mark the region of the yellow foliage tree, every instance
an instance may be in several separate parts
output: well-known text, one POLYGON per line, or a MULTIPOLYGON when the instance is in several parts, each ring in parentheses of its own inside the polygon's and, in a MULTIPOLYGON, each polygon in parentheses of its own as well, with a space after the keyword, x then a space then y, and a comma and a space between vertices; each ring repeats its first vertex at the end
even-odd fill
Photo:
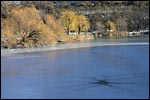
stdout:
POLYGON ((80 15, 76 15, 74 18, 74 19, 71 25, 71 29, 78 31, 78 33, 79 35, 81 31, 86 31, 90 28, 90 24, 88 18, 84 17, 86 16, 80 15))
POLYGON ((15 31, 14 35, 15 34, 20 38, 17 43, 21 45, 26 47, 31 46, 35 45, 34 44, 35 41, 36 43, 36 39, 33 40, 32 36, 33 38, 33 34, 34 35, 38 33, 39 30, 40 32, 39 27, 40 27, 39 25, 43 23, 42 20, 41 15, 40 17, 40 13, 34 6, 28 7, 23 7, 17 6, 16 8, 12 9, 11 14, 13 21, 14 19, 15 25, 15 31))
POLYGON ((34 6, 28 7, 23 7, 17 6, 11 10, 11 17, 3 19, 2 17, 1 19, 2 23, 1 21, 2 36, 3 40, 7 40, 5 43, 5 45, 7 41, 8 46, 9 45, 12 46, 12 43, 16 43, 16 45, 20 45, 26 47, 38 45, 45 45, 57 43, 58 39, 62 37, 65 32, 64 28, 61 24, 60 21, 56 20, 53 15, 45 15, 46 22, 45 24, 40 14, 39 10, 37 10, 34 6))
POLYGON ((46 25, 42 24, 42 26, 41 24, 39 29, 43 32, 41 34, 37 34, 36 37, 39 38, 38 44, 41 45, 45 45, 52 44, 58 40, 56 40, 57 36, 52 32, 54 31, 50 28, 48 27, 50 26, 46 25))
POLYGON ((48 26, 49 27, 52 29, 53 33, 59 37, 62 37, 60 36, 64 35, 65 31, 63 27, 64 26, 62 26, 60 21, 55 19, 53 15, 46 15, 46 23, 48 26))
POLYGON ((11 13, 12 13, 12 17, 16 23, 17 24, 16 29, 16 33, 29 35, 32 31, 37 29, 36 25, 37 27, 37 25, 42 23, 41 17, 38 10, 37 11, 35 7, 27 7, 23 8, 19 7, 21 8, 13 9, 11 13))
POLYGON ((8 19, 1 19, 1 46, 5 47, 9 47, 10 48, 15 45, 16 40, 15 37, 14 33, 15 31, 15 23, 12 19, 6 20, 8 19))
POLYGON ((69 34, 71 26, 72 23, 76 14, 75 12, 68 10, 64 10, 66 11, 63 11, 61 16, 60 19, 62 24, 65 28, 68 34, 69 34))
POLYGON ((42 34, 39 34, 39 40, 41 40, 37 42, 41 45, 46 44, 46 45, 49 44, 54 44, 55 43, 61 38, 65 35, 65 31, 63 27, 59 21, 55 19, 53 15, 46 15, 45 18, 46 24, 42 23, 44 24, 40 24, 39 29, 42 30, 42 34))
POLYGON ((74 12, 69 10, 64 10, 66 11, 62 12, 62 16, 60 17, 62 25, 64 26, 67 31, 68 35, 71 30, 73 31, 76 31, 80 34, 81 31, 86 31, 90 28, 90 24, 88 18, 87 18, 83 15, 78 15, 74 12))
POLYGON ((116 27, 115 23, 109 20, 109 21, 106 22, 106 28, 110 31, 111 30, 116 31, 116 27))

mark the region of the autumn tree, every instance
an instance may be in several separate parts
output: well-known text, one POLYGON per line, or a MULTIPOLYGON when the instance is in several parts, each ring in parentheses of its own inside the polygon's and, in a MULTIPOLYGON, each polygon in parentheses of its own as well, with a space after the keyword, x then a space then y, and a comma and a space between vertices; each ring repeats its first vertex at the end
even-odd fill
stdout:
POLYGON ((35 9, 35 7, 33 6, 31 7, 24 7, 26 8, 16 7, 16 8, 12 10, 11 14, 13 19, 16 23, 15 34, 19 34, 21 35, 21 39, 19 40, 22 45, 25 45, 23 44, 29 40, 27 39, 31 39, 33 35, 38 34, 38 31, 40 31, 39 28, 41 26, 39 26, 42 22, 40 14, 39 16, 39 11, 35 9))
POLYGON ((65 33, 65 31, 59 20, 56 20, 54 16, 53 15, 45 14, 45 24, 39 10, 37 10, 34 6, 26 7, 16 6, 18 7, 13 8, 10 13, 11 15, 11 17, 5 18, 1 18, 1 27, 2 31, 1 31, 3 42, 6 46, 6 47, 11 46, 17 46, 26 47, 40 45, 45 45, 57 43, 58 39, 63 37, 63 36, 65 33))
POLYGON ((72 31, 76 31, 80 34, 81 31, 86 31, 90 28, 90 24, 88 18, 87 18, 83 15, 78 15, 74 12, 73 11, 65 10, 66 11, 62 12, 62 15, 60 19, 61 19, 62 24, 66 30, 69 35, 70 30, 71 31, 72 29, 72 31))
POLYGON ((48 14, 44 17, 46 17, 46 23, 48 26, 49 27, 52 29, 53 33, 57 35, 57 36, 61 36, 60 35, 65 33, 65 31, 63 27, 62 25, 61 27, 61 23, 58 19, 57 21, 53 15, 48 15, 48 14))
POLYGON ((86 31, 90 28, 90 24, 88 18, 84 17, 86 16, 80 15, 76 15, 74 18, 74 19, 71 25, 72 27, 71 26, 72 29, 77 31, 79 35, 81 32, 82 31, 86 31))
POLYGON ((109 20, 106 22, 106 30, 107 28, 110 32, 111 30, 114 31, 116 30, 116 26, 115 23, 109 20))
POLYGON ((16 42, 15 35, 14 36, 15 28, 15 23, 13 19, 8 19, 10 20, 6 19, 2 19, 1 17, 1 46, 6 48, 10 48, 14 46, 16 42))
POLYGON ((56 20, 56 18, 52 15, 47 14, 46 16, 45 14, 45 25, 44 23, 43 28, 40 29, 43 30, 43 34, 41 36, 41 40, 44 41, 49 41, 49 43, 55 42, 55 43, 60 40, 66 35, 65 32, 64 28, 61 24, 60 20, 56 20))
POLYGON ((76 14, 75 12, 68 10, 64 10, 66 11, 62 12, 62 14, 60 18, 62 24, 67 32, 67 34, 69 34, 71 26, 72 23, 76 14))

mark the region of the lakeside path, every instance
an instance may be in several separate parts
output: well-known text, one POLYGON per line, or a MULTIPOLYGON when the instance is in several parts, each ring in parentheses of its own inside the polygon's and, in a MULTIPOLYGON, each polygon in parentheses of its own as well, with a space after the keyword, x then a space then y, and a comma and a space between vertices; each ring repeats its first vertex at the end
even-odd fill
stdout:
POLYGON ((62 44, 58 44, 54 46, 49 46, 39 47, 27 48, 11 49, 1 49, 1 56, 5 56, 13 53, 18 53, 33 52, 47 51, 56 50, 70 49, 77 48, 91 47, 98 46, 105 46, 120 45, 147 45, 150 43, 148 42, 81 42, 77 43, 70 43, 62 44))

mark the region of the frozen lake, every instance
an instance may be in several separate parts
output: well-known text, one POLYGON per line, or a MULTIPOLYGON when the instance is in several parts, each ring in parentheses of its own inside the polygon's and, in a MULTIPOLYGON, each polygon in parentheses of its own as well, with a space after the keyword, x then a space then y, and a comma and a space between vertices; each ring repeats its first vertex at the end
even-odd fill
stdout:
POLYGON ((106 98, 149 98, 149 44, 140 44, 136 45, 122 45, 96 46, 84 48, 80 48, 61 50, 51 51, 37 52, 12 54, 5 56, 1 56, 1 98, 38 98, 42 99, 49 98, 106 98))

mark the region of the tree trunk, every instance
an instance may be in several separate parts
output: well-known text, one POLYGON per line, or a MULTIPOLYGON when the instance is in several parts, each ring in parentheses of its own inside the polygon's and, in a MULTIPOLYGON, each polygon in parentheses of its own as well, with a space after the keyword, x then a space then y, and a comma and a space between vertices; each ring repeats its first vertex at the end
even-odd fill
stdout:
POLYGON ((78 26, 78 34, 80 34, 81 30, 80 26, 79 28, 78 26))
POLYGON ((69 36, 70 29, 71 28, 67 27, 67 33, 69 36))

